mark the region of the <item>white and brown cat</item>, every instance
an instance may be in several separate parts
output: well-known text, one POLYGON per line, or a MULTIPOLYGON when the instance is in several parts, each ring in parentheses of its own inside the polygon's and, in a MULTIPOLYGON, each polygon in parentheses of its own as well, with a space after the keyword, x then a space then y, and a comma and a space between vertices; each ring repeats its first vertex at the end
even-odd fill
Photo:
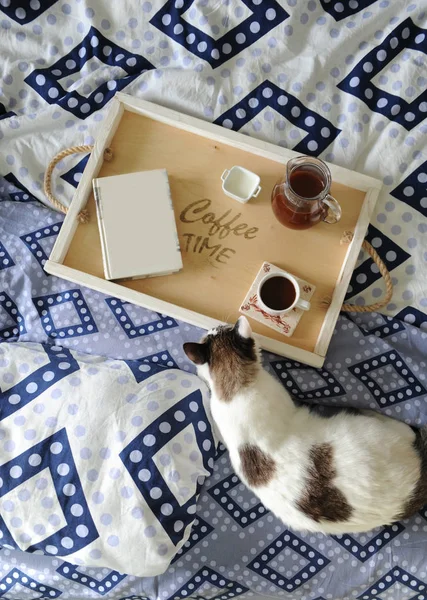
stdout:
POLYGON ((315 408, 296 404, 278 380, 262 368, 259 353, 248 320, 242 316, 234 326, 222 326, 211 331, 198 343, 184 343, 184 352, 197 365, 199 374, 211 388, 211 411, 222 438, 229 451, 232 464, 238 475, 269 509, 287 525, 297 530, 337 534, 366 531, 412 515, 427 503, 427 428, 416 430, 405 424, 372 411, 342 410, 329 417, 322 416, 315 408))

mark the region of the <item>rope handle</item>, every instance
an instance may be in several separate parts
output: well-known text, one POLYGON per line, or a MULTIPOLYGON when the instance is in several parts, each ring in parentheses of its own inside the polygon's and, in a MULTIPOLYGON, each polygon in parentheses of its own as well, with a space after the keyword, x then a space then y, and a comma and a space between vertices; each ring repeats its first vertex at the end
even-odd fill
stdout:
MULTIPOLYGON (((68 212, 68 207, 63 204, 53 195, 51 187, 52 178, 52 174, 55 167, 61 160, 67 156, 78 153, 90 153, 94 147, 93 145, 81 145, 79 146, 73 146, 63 150, 56 155, 50 162, 46 170, 44 178, 44 190, 45 194, 54 207, 65 214, 68 212)), ((78 214, 78 221, 82 223, 87 223, 90 217, 88 211, 85 209, 78 214)), ((109 147, 104 152, 104 160, 111 161, 114 155, 109 147)))
MULTIPOLYGON (((370 256, 378 268, 384 280, 386 288, 386 293, 383 299, 382 299, 376 303, 366 306, 347 304, 343 304, 341 311, 346 312, 357 312, 361 313, 372 312, 376 312, 390 302, 393 294, 393 286, 390 274, 385 264, 379 256, 377 252, 367 240, 364 240, 362 247, 370 256)), ((348 231, 344 233, 341 243, 349 243, 353 238, 353 233, 348 231)))

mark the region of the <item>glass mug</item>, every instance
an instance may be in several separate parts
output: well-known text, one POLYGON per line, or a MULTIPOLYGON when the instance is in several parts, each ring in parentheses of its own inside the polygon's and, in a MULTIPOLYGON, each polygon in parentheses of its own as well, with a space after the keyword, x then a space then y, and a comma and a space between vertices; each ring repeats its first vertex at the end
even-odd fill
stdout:
POLYGON ((341 217, 341 208, 337 200, 329 194, 332 181, 330 170, 324 162, 317 158, 306 156, 301 156, 290 160, 287 164, 286 173, 284 177, 276 183, 272 193, 272 209, 279 222, 287 227, 300 230, 309 228, 322 221, 330 224, 337 223, 341 217))

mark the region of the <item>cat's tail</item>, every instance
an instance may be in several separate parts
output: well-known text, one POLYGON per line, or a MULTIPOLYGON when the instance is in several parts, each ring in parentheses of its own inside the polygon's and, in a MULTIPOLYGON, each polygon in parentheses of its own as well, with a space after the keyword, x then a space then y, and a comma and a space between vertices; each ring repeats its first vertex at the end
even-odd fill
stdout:
POLYGON ((427 425, 418 429, 414 429, 416 437, 414 443, 414 445, 421 459, 421 465, 422 473, 427 474, 427 425))

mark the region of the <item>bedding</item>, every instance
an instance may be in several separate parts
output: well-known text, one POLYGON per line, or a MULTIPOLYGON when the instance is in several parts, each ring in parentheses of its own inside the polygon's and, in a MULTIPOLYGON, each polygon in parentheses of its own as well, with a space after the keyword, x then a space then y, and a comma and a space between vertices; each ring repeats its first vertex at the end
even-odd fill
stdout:
MULTIPOLYGON (((56 346, 5 342, 0 347, 0 378, 3 383, 1 402, 2 426, 0 533, 3 546, 63 557, 76 565, 103 566, 137 575, 159 575, 165 571, 178 551, 189 538, 196 511, 196 502, 204 479, 212 472, 216 444, 208 415, 206 385, 196 376, 149 359, 120 361, 85 355, 56 346), (130 550, 139 546, 140 552, 130 550)), ((80 303, 78 292, 63 294, 64 302, 74 297, 80 303)))
MULTIPOLYGON (((115 360, 144 361, 188 373, 192 368, 182 352, 182 343, 200 338, 201 330, 48 275, 42 270, 62 222, 62 215, 48 208, 41 187, 46 166, 56 152, 74 144, 93 143, 114 92, 122 90, 262 139, 378 177, 385 184, 367 236, 387 264, 394 280, 394 296, 381 314, 343 314, 338 321, 323 369, 315 369, 266 353, 263 362, 298 400, 335 405, 369 407, 416 426, 427 424, 427 300, 426 201, 427 165, 425 151, 427 9, 423 0, 349 0, 180 0, 104 3, 97 0, 0 0, 0 201, 0 337, 3 342, 36 343, 115 360), (138 334, 129 338, 129 325, 138 334)), ((179 600, 190 597, 227 599, 272 597, 293 600, 407 600, 427 598, 426 510, 408 520, 364 534, 336 537, 291 532, 263 507, 233 473, 225 449, 219 448, 211 476, 203 484, 191 533, 169 568, 161 575, 141 578, 103 563, 99 566, 15 549, 19 540, 0 549, 0 597, 12 600, 28 598, 89 598, 179 600)), ((361 305, 377 301, 385 290, 377 269, 362 251, 349 288, 348 301, 361 305)), ((64 201, 70 200, 88 157, 65 158, 54 173, 54 193, 64 201)), ((123 552, 137 562, 144 546, 137 542, 123 552)), ((1 433, 0 452, 15 460, 22 449, 8 451, 1 433)), ((11 384, 1 376, 1 393, 11 384)), ((133 495, 142 501, 134 481, 133 495)), ((11 435, 20 435, 17 421, 11 435)), ((115 446, 121 453, 125 440, 115 446)))

